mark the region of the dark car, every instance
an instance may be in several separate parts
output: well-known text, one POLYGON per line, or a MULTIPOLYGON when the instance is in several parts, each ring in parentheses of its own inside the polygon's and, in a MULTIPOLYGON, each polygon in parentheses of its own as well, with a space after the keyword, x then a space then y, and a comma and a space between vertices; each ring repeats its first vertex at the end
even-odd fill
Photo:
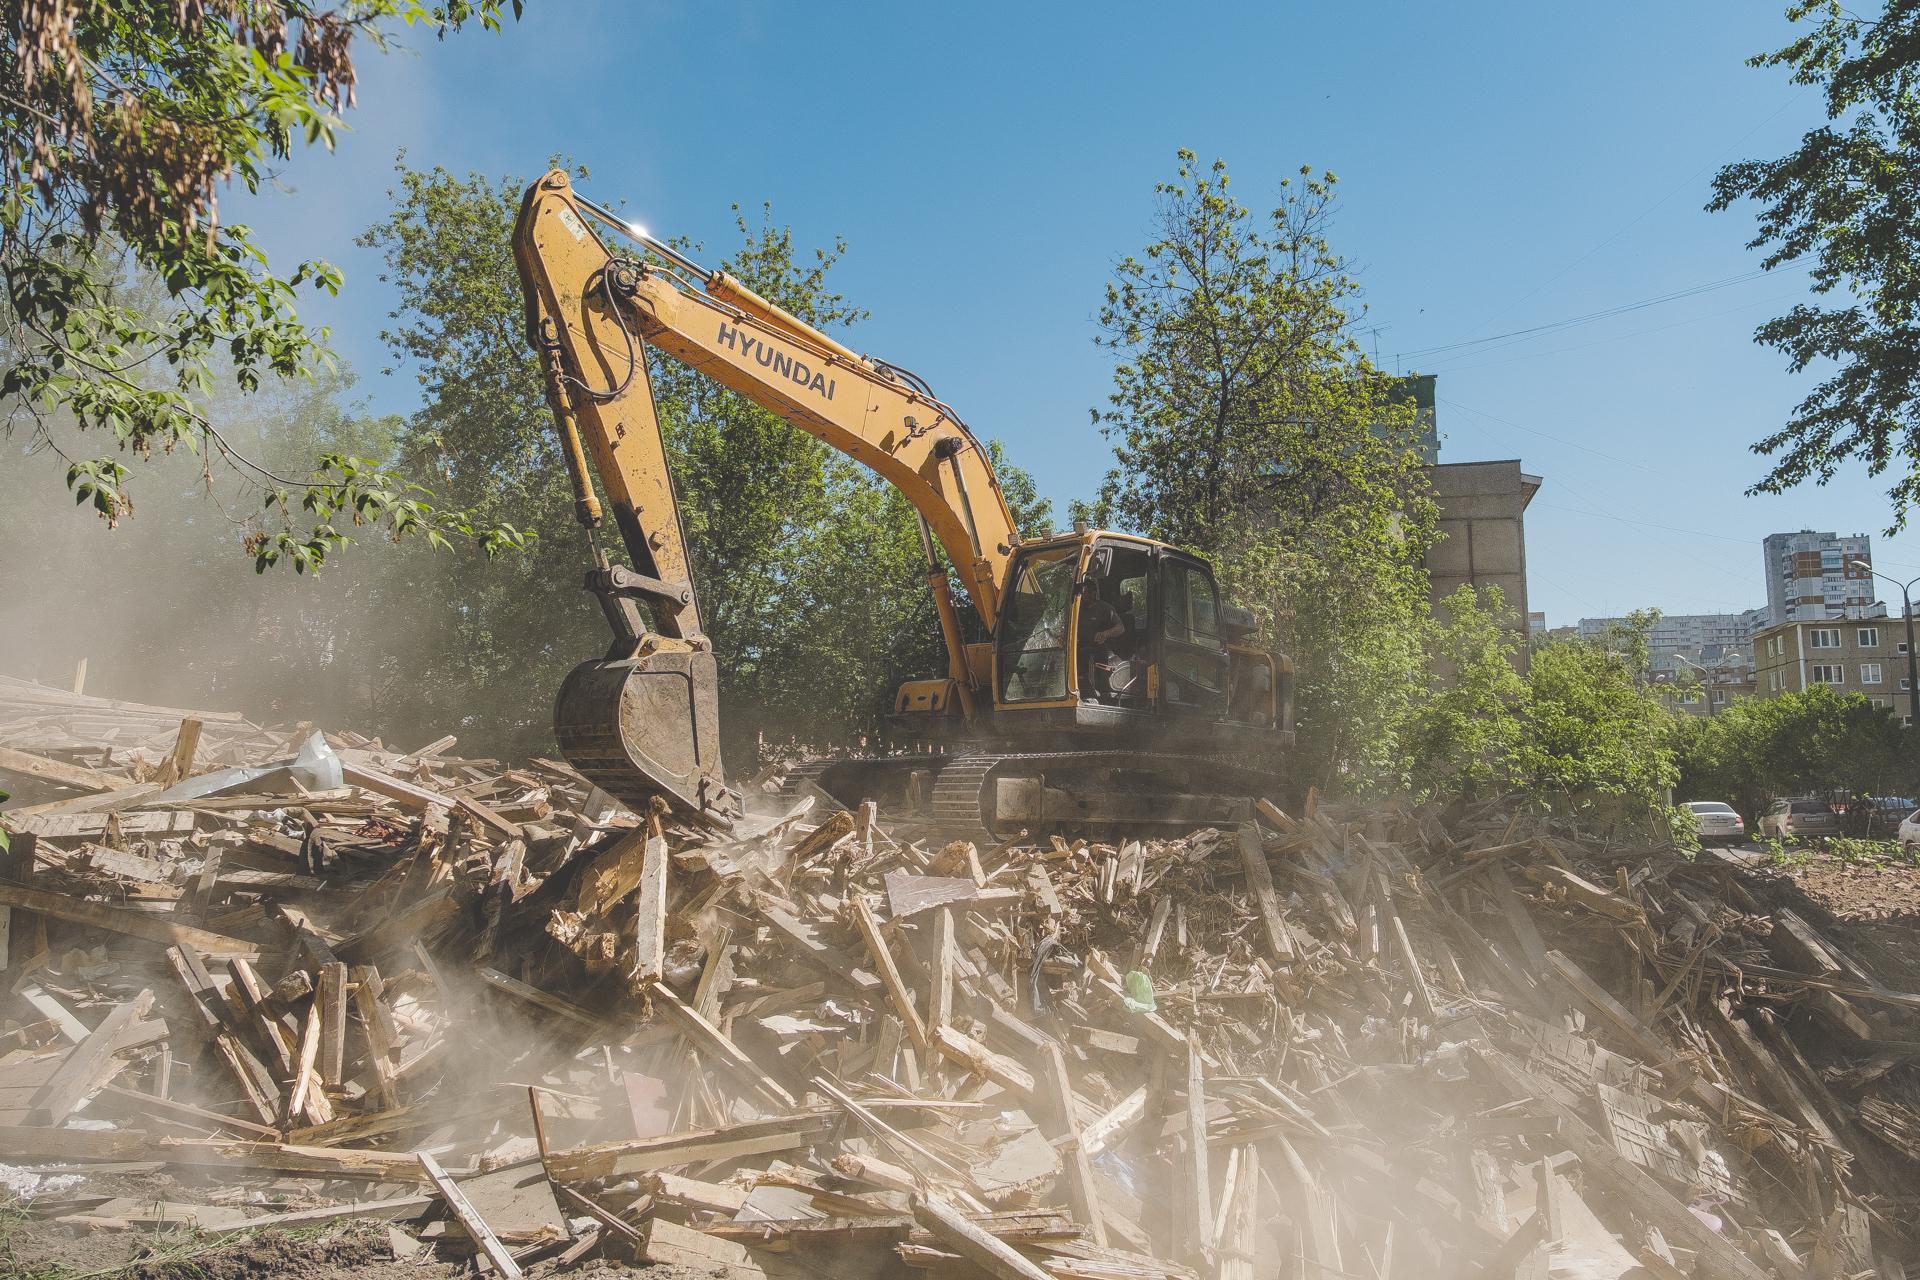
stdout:
POLYGON ((1903 821, 1915 812, 1916 804, 1912 799, 1901 797, 1860 797, 1848 804, 1844 817, 1844 826, 1847 834, 1860 837, 1894 839, 1903 821))
POLYGON ((1842 834, 1842 818, 1827 802, 1814 799, 1775 800, 1757 824, 1757 834, 1787 840, 1826 837, 1842 834))

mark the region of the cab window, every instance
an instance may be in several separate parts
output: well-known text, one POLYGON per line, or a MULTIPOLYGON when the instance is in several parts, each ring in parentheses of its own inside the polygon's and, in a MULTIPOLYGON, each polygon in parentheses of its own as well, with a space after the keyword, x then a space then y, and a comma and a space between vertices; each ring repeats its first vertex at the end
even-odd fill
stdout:
POLYGON ((1195 566, 1177 561, 1163 561, 1162 608, 1166 639, 1173 642, 1215 647, 1220 645, 1216 588, 1210 576, 1195 566))
POLYGON ((1027 554, 1018 563, 1004 607, 999 652, 1000 701, 1009 702, 1063 699, 1067 692, 1067 626, 1078 568, 1079 550, 1078 544, 1027 554))

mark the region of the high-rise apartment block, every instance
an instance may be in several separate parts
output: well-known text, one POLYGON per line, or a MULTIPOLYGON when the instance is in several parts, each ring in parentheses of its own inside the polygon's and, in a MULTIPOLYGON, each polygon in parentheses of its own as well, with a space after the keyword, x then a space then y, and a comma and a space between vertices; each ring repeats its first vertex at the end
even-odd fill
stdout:
POLYGON ((1866 535, 1839 536, 1833 532, 1802 531, 1769 535, 1762 541, 1770 621, 1775 625, 1789 622, 1866 616, 1874 602, 1875 594, 1871 573, 1871 538, 1866 535))

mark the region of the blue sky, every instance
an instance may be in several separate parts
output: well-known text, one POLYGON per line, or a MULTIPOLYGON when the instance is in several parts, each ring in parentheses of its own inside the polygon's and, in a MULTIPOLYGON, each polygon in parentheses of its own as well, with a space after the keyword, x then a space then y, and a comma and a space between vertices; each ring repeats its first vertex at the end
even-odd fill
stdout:
MULTIPOLYGON (((1437 373, 1444 460, 1518 457, 1546 482, 1527 516, 1531 602, 1556 624, 1652 604, 1674 614, 1764 604, 1760 538, 1800 526, 1877 533, 1889 520, 1883 485, 1854 468, 1830 486, 1767 499, 1742 496, 1765 466, 1746 446, 1779 424, 1809 385, 1749 339, 1754 326, 1801 296, 1800 273, 1750 279, 1749 215, 1703 213, 1710 173, 1727 159, 1780 154, 1818 116, 1818 98, 1743 60, 1784 41, 1783 3, 1413 4, 814 6, 529 0, 527 19, 500 36, 475 32, 360 63, 360 103, 338 153, 298 155, 274 192, 227 207, 257 227, 279 261, 324 255, 347 269, 345 296, 311 314, 330 325, 372 408, 403 412, 415 404, 415 381, 389 364, 377 335, 393 300, 353 236, 385 211, 394 157, 494 175, 535 173, 557 152, 589 165, 588 194, 625 205, 652 229, 730 243, 730 204, 769 201, 803 244, 849 241, 836 283, 871 314, 850 342, 920 372, 980 430, 1002 438, 1058 505, 1095 489, 1111 458, 1088 413, 1105 399, 1111 361, 1093 346, 1093 316, 1112 262, 1149 238, 1152 191, 1182 145, 1230 161, 1241 196, 1258 209, 1302 163, 1335 171, 1344 195, 1334 243, 1357 264, 1380 357, 1452 347, 1399 364, 1437 373), (1456 346, 1703 286, 1713 289, 1545 335, 1456 346)), ((1880 568, 1920 575, 1920 533, 1875 543, 1880 568)))

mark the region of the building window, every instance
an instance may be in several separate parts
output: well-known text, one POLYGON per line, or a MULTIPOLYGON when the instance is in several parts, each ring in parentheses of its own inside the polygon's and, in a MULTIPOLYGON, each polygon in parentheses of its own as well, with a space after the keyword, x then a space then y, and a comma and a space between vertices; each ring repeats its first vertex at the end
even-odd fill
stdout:
POLYGON ((1865 663, 1860 665, 1859 672, 1860 682, 1864 685, 1878 685, 1883 681, 1882 663, 1865 663))
POLYGON ((1877 627, 1863 627, 1857 629, 1857 643, 1860 648, 1878 648, 1880 641, 1877 627))
POLYGON ((1896 650, 1897 654, 1903 656, 1908 653, 1908 646, 1906 642, 1899 642, 1896 646, 1896 650))
POLYGON ((1769 691, 1777 691, 1779 688, 1779 676, 1777 672, 1769 672, 1769 691))
POLYGON ((1844 666, 1837 664, 1815 664, 1809 668, 1809 679, 1811 683, 1839 686, 1844 684, 1844 666))
POLYGON ((1809 632, 1809 647, 1815 649, 1832 648, 1837 649, 1841 645, 1840 630, 1836 628, 1811 628, 1809 632))

